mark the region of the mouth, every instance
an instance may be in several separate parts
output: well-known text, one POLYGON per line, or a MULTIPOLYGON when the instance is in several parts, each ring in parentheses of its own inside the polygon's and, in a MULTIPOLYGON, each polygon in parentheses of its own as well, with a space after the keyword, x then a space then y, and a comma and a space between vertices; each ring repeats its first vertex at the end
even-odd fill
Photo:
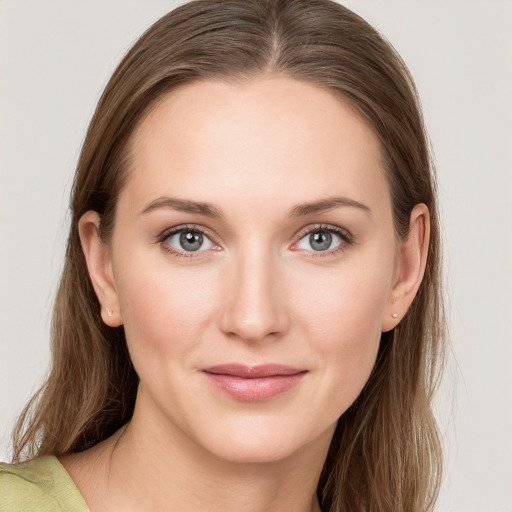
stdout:
POLYGON ((289 390, 296 386, 307 373, 307 370, 276 364, 269 364, 253 366, 249 366, 242 364, 224 364, 202 369, 202 371, 216 389, 239 401, 252 402, 268 400, 289 390))

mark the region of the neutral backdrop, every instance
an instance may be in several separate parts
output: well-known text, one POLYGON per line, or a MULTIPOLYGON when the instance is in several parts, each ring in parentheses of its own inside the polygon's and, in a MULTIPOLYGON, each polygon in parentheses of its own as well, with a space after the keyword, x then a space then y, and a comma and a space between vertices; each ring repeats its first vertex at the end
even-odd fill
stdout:
MULTIPOLYGON (((447 456, 447 469, 438 510, 458 512, 512 512, 512 35, 512 2, 508 0, 432 0, 426 1, 354 0, 343 2, 378 27, 397 48, 411 68, 422 97, 427 123, 436 153, 444 224, 447 289, 450 297, 450 328, 453 351, 438 402, 447 456)), ((98 97, 115 65, 140 33, 177 2, 158 0, 0 0, 0 461, 10 458, 9 433, 18 412, 45 375, 49 357, 48 338, 50 310, 60 269, 69 217, 67 207, 69 190, 81 142, 98 97)))

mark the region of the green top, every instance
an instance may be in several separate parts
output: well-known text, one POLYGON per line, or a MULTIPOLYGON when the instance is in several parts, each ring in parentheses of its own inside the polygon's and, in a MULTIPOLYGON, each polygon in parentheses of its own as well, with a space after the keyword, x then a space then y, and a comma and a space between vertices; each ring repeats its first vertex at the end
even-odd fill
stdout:
POLYGON ((55 456, 46 456, 15 465, 0 463, 0 512, 89 512, 87 505, 70 476, 55 456))

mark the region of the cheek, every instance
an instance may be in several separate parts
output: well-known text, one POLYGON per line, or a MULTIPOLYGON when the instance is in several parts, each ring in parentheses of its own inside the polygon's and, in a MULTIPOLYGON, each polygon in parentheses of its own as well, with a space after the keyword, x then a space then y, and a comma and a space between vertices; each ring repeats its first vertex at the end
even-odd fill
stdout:
POLYGON ((324 339, 328 340, 343 339, 349 344, 359 345, 361 341, 365 339, 370 332, 380 337, 382 316, 386 307, 390 290, 391 271, 387 269, 382 269, 375 266, 369 269, 353 266, 348 266, 336 272, 322 274, 318 272, 302 279, 302 291, 298 290, 294 293, 297 307, 301 312, 298 316, 304 320, 304 327, 311 329, 312 339, 324 339), (313 336, 315 331, 324 335, 313 336))
POLYGON ((330 391, 325 394, 336 399, 329 405, 335 418, 346 410, 357 397, 368 379, 375 362, 380 342, 382 327, 382 319, 387 303, 391 280, 391 267, 375 265, 369 269, 353 265, 347 266, 334 275, 321 276, 317 274, 310 282, 303 282, 310 293, 297 294, 297 307, 301 312, 297 316, 318 357, 318 366, 323 369, 324 380, 322 385, 330 391))
POLYGON ((124 261, 117 266, 116 283, 127 341, 131 352, 139 347, 150 348, 152 352, 146 352, 145 358, 151 353, 159 357, 180 351, 186 346, 190 348, 199 342, 200 336, 214 313, 213 309, 215 302, 215 273, 211 269, 187 268, 176 269, 161 257, 149 258, 143 254, 138 256, 132 254, 128 261, 124 261))

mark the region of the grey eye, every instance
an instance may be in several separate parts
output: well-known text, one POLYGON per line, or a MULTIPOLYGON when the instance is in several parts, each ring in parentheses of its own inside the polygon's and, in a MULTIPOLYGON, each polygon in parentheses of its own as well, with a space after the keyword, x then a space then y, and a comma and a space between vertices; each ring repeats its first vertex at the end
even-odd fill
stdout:
POLYGON ((201 233, 193 232, 184 232, 180 234, 179 241, 182 248, 187 251, 196 251, 200 249, 203 243, 203 236, 201 233))
POLYGON ((184 252, 192 252, 203 251, 211 248, 213 244, 202 232, 190 230, 182 230, 176 232, 167 238, 167 243, 177 250, 184 252))
POLYGON ((332 241, 332 233, 325 231, 318 231, 309 235, 309 242, 312 249, 316 251, 324 251, 329 249, 331 245, 332 241))
POLYGON ((331 231, 324 229, 318 229, 307 234, 300 239, 297 245, 298 248, 318 252, 330 250, 339 246, 343 241, 341 236, 331 231))

